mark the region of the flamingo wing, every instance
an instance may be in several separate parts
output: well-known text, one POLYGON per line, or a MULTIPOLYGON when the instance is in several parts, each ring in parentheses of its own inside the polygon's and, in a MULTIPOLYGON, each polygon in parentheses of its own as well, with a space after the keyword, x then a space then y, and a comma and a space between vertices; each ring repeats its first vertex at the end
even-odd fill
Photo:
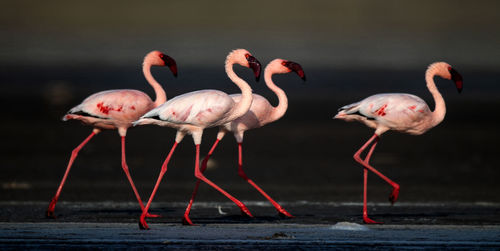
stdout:
POLYGON ((358 103, 359 114, 368 118, 379 121, 392 128, 398 128, 405 124, 416 123, 426 119, 426 115, 431 112, 424 100, 414 95, 408 94, 393 93, 395 94, 380 94, 371 96, 358 103))
POLYGON ((140 91, 134 90, 110 90, 93 94, 87 98, 79 105, 71 109, 67 114, 72 114, 98 118, 103 119, 134 120, 136 119, 147 111, 152 108, 152 101, 148 95, 140 91))
POLYGON ((346 114, 348 115, 353 114, 364 115, 359 113, 359 110, 360 106, 359 106, 361 102, 357 102, 352 104, 346 105, 338 109, 338 113, 341 114, 346 114))
POLYGON ((152 118, 176 124, 209 125, 215 123, 227 114, 234 105, 233 100, 228 95, 223 92, 215 90, 204 90, 187 93, 174 98, 145 114, 142 118, 152 118))

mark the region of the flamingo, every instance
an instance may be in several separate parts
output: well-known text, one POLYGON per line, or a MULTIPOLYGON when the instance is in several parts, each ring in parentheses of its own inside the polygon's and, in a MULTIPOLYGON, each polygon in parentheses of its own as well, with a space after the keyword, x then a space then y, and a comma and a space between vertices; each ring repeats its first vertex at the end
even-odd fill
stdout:
POLYGON ((435 62, 428 66, 425 76, 427 87, 434 99, 435 105, 434 111, 431 111, 425 101, 415 95, 398 93, 379 94, 368 97, 359 102, 344 106, 340 108, 334 119, 339 119, 347 121, 358 121, 375 130, 374 134, 354 155, 354 159, 364 167, 364 186, 363 219, 364 223, 369 224, 376 224, 382 222, 377 222, 369 218, 367 212, 367 178, 368 170, 374 173, 391 185, 393 189, 389 197, 389 202, 394 203, 397 199, 399 194, 400 186, 396 183, 378 171, 369 164, 370 158, 382 134, 389 130, 393 130, 412 135, 420 135, 442 122, 445 116, 446 110, 444 99, 438 90, 433 79, 436 75, 449 80, 453 80, 459 93, 461 92, 463 84, 462 76, 450 65, 444 62, 435 62), (359 156, 373 141, 372 145, 364 160, 359 156))
MULTIPOLYGON (((133 122, 148 111, 160 105, 166 101, 166 94, 162 87, 153 77, 151 73, 151 66, 168 66, 175 76, 177 76, 177 68, 175 60, 167 55, 158 51, 152 51, 145 56, 143 63, 143 72, 149 84, 153 87, 157 99, 153 102, 149 96, 141 91, 128 89, 118 90, 109 90, 96 93, 88 97, 80 104, 71 109, 63 118, 64 121, 71 120, 79 120, 94 127, 92 133, 79 145, 73 150, 64 175, 55 195, 52 199, 47 209, 46 216, 55 219, 54 210, 60 194, 73 163, 79 152, 90 140, 94 136, 99 133, 104 129, 117 129, 121 138, 121 145, 122 157, 121 164, 142 210, 144 206, 130 175, 125 156, 125 140, 127 129, 131 126, 133 122)), ((154 215, 147 215, 153 218, 154 215)))
MULTIPOLYGON (((305 75, 301 66, 297 63, 281 59, 275 59, 268 64, 264 71, 264 78, 267 86, 277 95, 279 102, 278 106, 273 107, 267 99, 257 94, 253 94, 253 101, 251 107, 243 116, 225 124, 221 125, 215 142, 207 155, 202 162, 201 173, 206 170, 208 161, 219 142, 228 132, 233 132, 238 145, 238 175, 245 180, 263 195, 277 210, 280 215, 288 217, 294 217, 289 213, 276 202, 246 175, 242 168, 243 164, 242 159, 242 146, 244 133, 248 130, 261 127, 267 124, 279 120, 285 113, 288 106, 288 102, 287 97, 284 91, 274 84, 272 77, 273 74, 282 74, 292 72, 296 72, 305 82, 305 75)), ((189 214, 201 180, 197 180, 192 196, 183 218, 183 223, 189 225, 194 225, 189 218, 189 214)), ((234 94, 230 97, 237 103, 241 98, 241 94, 234 94)))
POLYGON ((236 49, 229 53, 226 59, 225 66, 225 70, 229 77, 240 89, 242 93, 242 98, 236 103, 230 96, 223 92, 216 90, 203 90, 187 93, 176 97, 172 99, 142 116, 134 125, 155 124, 160 126, 171 127, 177 130, 175 141, 161 168, 159 176, 145 208, 140 218, 139 225, 140 229, 149 229, 145 219, 153 199, 160 183, 167 169, 168 164, 176 147, 182 140, 186 134, 191 134, 194 141, 196 154, 195 161, 195 177, 202 180, 223 194, 231 200, 241 209, 242 213, 252 218, 253 216, 244 204, 203 176, 199 169, 199 159, 200 145, 204 128, 219 126, 235 119, 245 114, 251 106, 252 100, 252 91, 250 86, 242 79, 238 77, 231 67, 236 64, 253 69, 257 81, 260 76, 261 67, 259 62, 246 49, 236 49))

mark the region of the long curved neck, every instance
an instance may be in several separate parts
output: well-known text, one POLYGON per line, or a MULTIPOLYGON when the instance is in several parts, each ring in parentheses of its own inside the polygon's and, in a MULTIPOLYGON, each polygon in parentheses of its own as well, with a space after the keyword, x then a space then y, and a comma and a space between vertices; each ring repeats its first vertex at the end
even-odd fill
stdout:
POLYGON ((225 69, 228 76, 232 81, 234 83, 239 87, 242 93, 242 96, 239 102, 233 107, 231 115, 227 119, 227 121, 231 121, 244 115, 249 109, 252 103, 253 98, 252 94, 252 90, 248 83, 236 75, 233 69, 234 61, 228 58, 225 65, 225 69))
POLYGON ((426 75, 426 79, 427 87, 432 95, 434 99, 435 104, 435 108, 433 112, 432 113, 432 122, 433 126, 434 126, 440 123, 444 118, 446 113, 446 109, 445 102, 442 96, 438 90, 433 79, 436 74, 436 70, 435 68, 431 68, 427 70, 426 75))
POLYGON ((154 102, 154 106, 157 107, 162 104, 167 100, 166 94, 164 90, 161 86, 154 78, 151 73, 151 64, 147 63, 143 63, 143 73, 145 77, 148 82, 153 88, 155 92, 156 98, 154 102))
POLYGON ((279 104, 275 107, 274 107, 268 119, 268 120, 270 120, 265 122, 270 122, 275 121, 279 119, 285 114, 288 107, 288 101, 287 97, 285 93, 282 89, 275 85, 272 79, 273 71, 267 68, 265 69, 264 76, 265 82, 269 89, 271 90, 277 95, 279 104))

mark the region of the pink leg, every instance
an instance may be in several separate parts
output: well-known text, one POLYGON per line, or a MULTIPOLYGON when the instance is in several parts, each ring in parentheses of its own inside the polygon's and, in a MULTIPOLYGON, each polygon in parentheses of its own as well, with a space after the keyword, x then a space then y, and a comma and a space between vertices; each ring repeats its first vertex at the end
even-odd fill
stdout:
MULTIPOLYGON (((399 190, 399 185, 388 178, 371 166, 370 166, 368 162, 379 139, 378 135, 374 134, 354 155, 354 159, 365 167, 364 180, 364 216, 366 212, 366 193, 367 175, 367 171, 369 170, 376 174, 390 184, 394 188, 389 198, 389 200, 393 203, 395 202, 398 196, 399 190), (375 139, 375 142, 364 161, 361 159, 360 155, 375 139)), ((375 222, 369 222, 373 220, 366 218, 366 223, 377 223, 375 222)))
MULTIPOLYGON (((126 162, 125 145, 125 136, 121 136, 121 142, 122 158, 121 160, 122 168, 124 171, 136 197, 136 198, 138 201, 141 208, 141 212, 144 211, 144 206, 141 198, 130 175, 128 166, 126 162)), ((146 217, 159 217, 159 215, 153 215, 147 214, 146 217)))
MULTIPOLYGON (((190 211, 198 190, 201 180, 197 179, 195 187, 193 191, 192 196, 187 207, 182 221, 184 225, 194 225, 190 219, 189 216, 190 211)), ((208 161, 211 156, 213 153, 216 147, 220 141, 221 140, 217 139, 216 140, 206 157, 204 159, 202 163, 201 170, 202 173, 206 170, 208 161)))
POLYGON ((142 213, 139 224, 140 229, 149 229, 145 219, 148 215, 148 211, 150 207, 152 201, 158 188, 161 181, 164 175, 167 170, 167 166, 178 143, 176 142, 175 142, 170 151, 161 168, 161 170, 158 178, 154 188, 151 194, 147 204, 142 213))
MULTIPOLYGON (((367 208, 367 183, 368 173, 368 169, 364 168, 363 170, 364 174, 364 182, 363 201, 363 219, 364 223, 369 224, 382 224, 382 222, 377 222, 373 220, 372 220, 368 217, 367 208)), ((370 150, 366 156, 364 161, 368 164, 372 154, 378 142, 379 138, 377 137, 370 150)))
POLYGON ((51 218, 55 218, 54 212, 56 204, 60 195, 62 189, 64 185, 68 175, 73 163, 77 156, 79 152, 90 140, 96 133, 94 130, 84 141, 73 150, 67 168, 60 184, 57 190, 55 195, 52 199, 48 207, 46 214, 46 216, 51 218))
POLYGON ((206 178, 202 173, 199 168, 199 154, 200 148, 199 150, 200 145, 198 143, 196 146, 196 153, 195 172, 195 176, 219 191, 235 203, 241 210, 243 214, 245 214, 250 217, 254 217, 253 216, 244 204, 219 187, 215 184, 206 178))
POLYGON ((238 150, 239 154, 238 163, 239 166, 238 171, 239 176, 243 178, 245 180, 263 195, 267 200, 271 202, 271 203, 278 211, 280 215, 292 218, 293 216, 284 209, 276 202, 266 193, 257 185, 250 179, 247 176, 243 170, 242 165, 243 165, 242 160, 242 142, 238 143, 238 150))

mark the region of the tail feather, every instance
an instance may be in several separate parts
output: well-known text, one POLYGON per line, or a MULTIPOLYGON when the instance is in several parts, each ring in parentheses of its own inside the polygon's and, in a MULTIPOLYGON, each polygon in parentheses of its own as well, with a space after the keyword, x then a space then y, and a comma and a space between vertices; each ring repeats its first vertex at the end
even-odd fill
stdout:
POLYGON ((343 111, 348 114, 354 113, 358 111, 359 110, 359 106, 360 102, 356 102, 358 103, 354 103, 352 104, 346 105, 338 109, 339 113, 341 111, 343 111))
POLYGON ((132 126, 134 126, 146 124, 146 122, 151 121, 150 119, 155 119, 160 120, 159 115, 158 108, 154 108, 143 115, 136 121, 132 122, 132 126))
POLYGON ((362 102, 359 102, 355 103, 343 106, 338 109, 338 113, 336 114, 334 118, 338 117, 340 115, 352 114, 358 112, 359 110, 359 104, 362 102))
POLYGON ((334 116, 334 119, 343 117, 344 116, 350 114, 357 113, 359 110, 359 106, 360 102, 359 102, 351 104, 347 105, 346 105, 338 109, 338 113, 334 116))

